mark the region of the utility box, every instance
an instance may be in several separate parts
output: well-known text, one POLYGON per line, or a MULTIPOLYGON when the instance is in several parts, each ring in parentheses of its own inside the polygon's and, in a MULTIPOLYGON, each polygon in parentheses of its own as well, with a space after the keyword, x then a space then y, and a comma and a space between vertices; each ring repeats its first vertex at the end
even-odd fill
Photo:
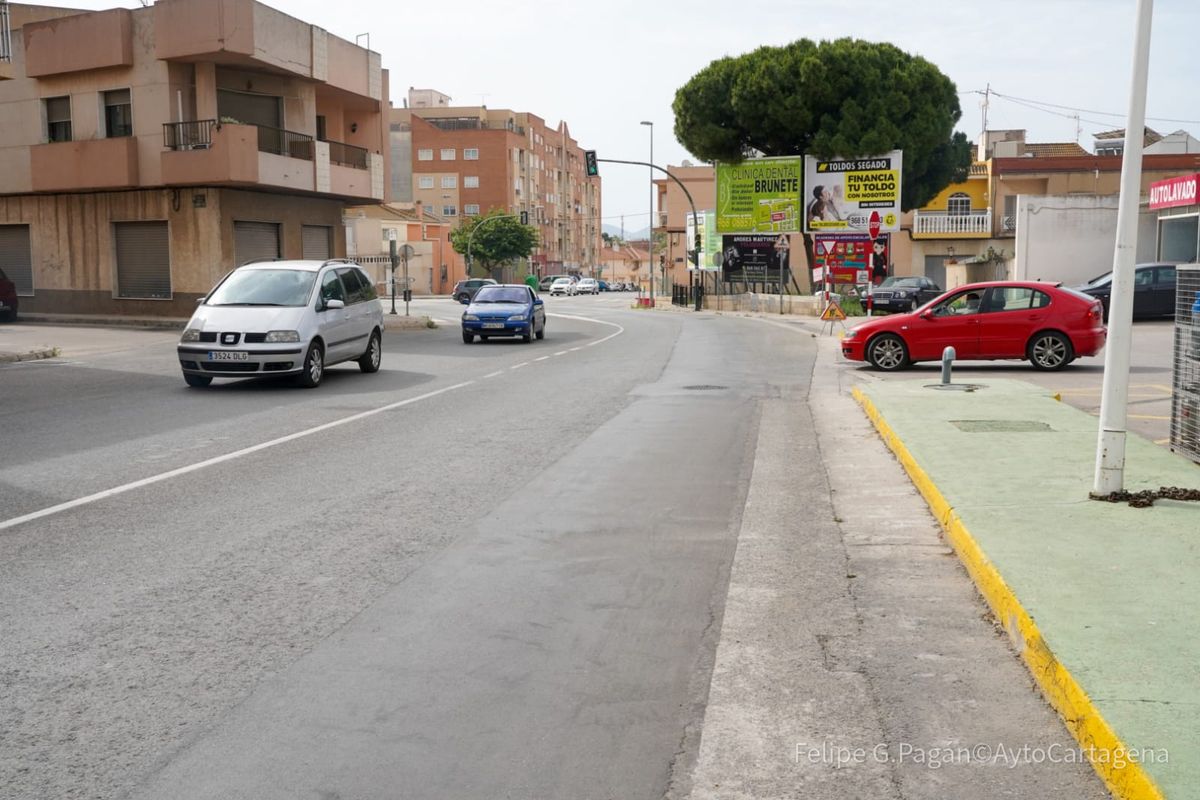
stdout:
POLYGON ((1173 394, 1170 437, 1170 448, 1200 464, 1200 264, 1178 265, 1176 275, 1173 394))

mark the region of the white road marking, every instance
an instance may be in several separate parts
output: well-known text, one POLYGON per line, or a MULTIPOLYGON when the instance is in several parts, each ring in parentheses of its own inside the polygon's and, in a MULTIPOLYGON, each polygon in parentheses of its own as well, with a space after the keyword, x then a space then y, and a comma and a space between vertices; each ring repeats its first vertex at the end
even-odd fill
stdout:
POLYGON ((554 352, 554 356, 561 356, 566 354, 570 351, 563 350, 565 351, 559 351, 555 353, 554 352))
POLYGON ((475 381, 471 380, 356 414, 239 450, 125 484, 11 519, 0 521, 0 531, 28 522, 93 503, 128 492, 236 459, 321 432, 472 385, 475 381))
POLYGON ((504 374, 503 371, 497 371, 484 376, 483 375, 483 379, 487 379, 500 376, 504 374))
POLYGON ((513 370, 518 369, 523 367, 528 366, 529 362, 523 362, 512 366, 508 369, 513 370))
POLYGON ((544 356, 534 359, 535 362, 545 361, 552 357, 550 356, 544 356))

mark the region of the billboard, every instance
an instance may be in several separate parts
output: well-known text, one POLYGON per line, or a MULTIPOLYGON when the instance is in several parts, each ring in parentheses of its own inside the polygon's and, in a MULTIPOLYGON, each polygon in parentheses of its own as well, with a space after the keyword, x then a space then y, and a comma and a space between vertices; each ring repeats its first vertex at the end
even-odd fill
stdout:
POLYGON ((1151 210, 1176 207, 1182 207, 1200 204, 1198 197, 1200 185, 1200 173, 1155 182, 1150 185, 1149 196, 1149 206, 1151 210))
POLYGON ((805 157, 804 231, 811 233, 843 233, 858 232, 876 235, 881 231, 894 232, 899 230, 901 211, 902 150, 895 150, 883 156, 851 159, 819 159, 809 156, 805 157))
POLYGON ((715 168, 717 204, 716 215, 716 227, 718 233, 764 233, 795 232, 800 231, 802 161, 800 156, 749 159, 738 164, 717 163, 715 168))
MULTIPOLYGON (((694 247, 697 231, 697 227, 701 241, 701 247, 699 263, 699 269, 703 271, 716 271, 718 267, 715 258, 721 249, 721 242, 720 237, 716 230, 715 217, 715 211, 711 210, 698 212, 699 220, 699 225, 691 212, 686 213, 686 227, 687 247, 689 251, 694 247)), ((689 259, 687 268, 691 272, 697 268, 689 259)))
POLYGON ((720 258, 723 280, 727 282, 778 282, 789 274, 789 255, 787 235, 726 235, 722 237, 722 247, 720 258))
POLYGON ((862 285, 886 277, 890 254, 890 237, 887 233, 874 238, 865 233, 857 234, 817 234, 814 238, 814 282, 824 281, 824 269, 829 268, 831 282, 835 284, 853 284, 862 285))

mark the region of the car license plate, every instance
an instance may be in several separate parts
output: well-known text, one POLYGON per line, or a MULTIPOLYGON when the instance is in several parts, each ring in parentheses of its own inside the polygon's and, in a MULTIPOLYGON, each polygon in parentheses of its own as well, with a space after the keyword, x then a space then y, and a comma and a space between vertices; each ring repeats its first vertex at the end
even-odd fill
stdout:
POLYGON ((245 351, 209 351, 208 356, 210 361, 244 361, 249 359, 249 353, 245 351))
POLYGON ((501 322, 492 322, 488 323, 483 323, 482 327, 486 329, 501 329, 505 327, 505 324, 501 322))

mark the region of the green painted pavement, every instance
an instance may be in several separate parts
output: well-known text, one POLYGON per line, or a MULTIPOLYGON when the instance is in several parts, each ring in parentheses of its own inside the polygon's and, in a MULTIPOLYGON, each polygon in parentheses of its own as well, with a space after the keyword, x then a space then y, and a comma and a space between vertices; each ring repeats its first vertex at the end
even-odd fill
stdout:
MULTIPOLYGON (((1169 798, 1196 796, 1200 782, 1200 504, 1158 500, 1151 509, 1088 500, 1093 478, 1098 420, 1053 398, 1045 389, 1015 380, 987 380, 977 392, 949 392, 926 388, 930 381, 873 383, 859 386, 919 464, 923 467, 1038 626, 1048 646, 1079 683, 1128 748, 1167 751, 1167 763, 1144 763, 1144 768, 1169 798), (1022 432, 965 432, 960 421, 1005 421, 1048 424, 1050 430, 1022 432)), ((1200 466, 1131 433, 1128 437, 1124 488, 1132 491, 1163 486, 1200 487, 1200 466)))

